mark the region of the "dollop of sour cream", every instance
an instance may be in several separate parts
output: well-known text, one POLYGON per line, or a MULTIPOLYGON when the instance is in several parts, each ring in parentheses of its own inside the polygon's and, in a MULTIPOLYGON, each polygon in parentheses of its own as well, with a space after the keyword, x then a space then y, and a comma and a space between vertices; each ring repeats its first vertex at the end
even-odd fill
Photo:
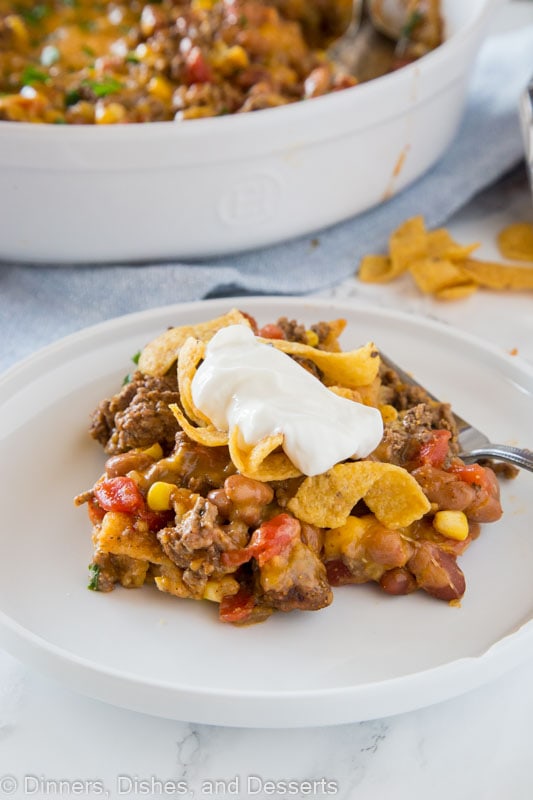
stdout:
POLYGON ((310 476, 320 474, 349 457, 364 458, 378 446, 383 434, 382 416, 378 410, 336 395, 289 356, 272 346, 259 342, 250 329, 243 325, 233 325, 222 329, 213 336, 206 348, 205 357, 192 380, 192 397, 196 407, 204 413, 219 430, 230 432, 236 425, 245 444, 251 447, 264 437, 283 433, 283 449, 293 464, 304 474, 310 476))

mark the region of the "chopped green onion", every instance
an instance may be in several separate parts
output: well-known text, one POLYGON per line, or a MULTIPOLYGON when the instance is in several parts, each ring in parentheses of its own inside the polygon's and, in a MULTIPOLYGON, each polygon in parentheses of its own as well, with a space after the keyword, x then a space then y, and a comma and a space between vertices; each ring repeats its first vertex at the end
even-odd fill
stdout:
POLYGON ((98 582, 99 584, 100 569, 99 565, 93 563, 89 565, 89 582, 87 588, 93 591, 99 591, 98 582))
POLYGON ((84 53, 90 57, 94 57, 95 55, 95 51, 91 47, 87 45, 83 45, 81 49, 84 53))
POLYGON ((409 16, 406 22, 401 30, 400 37, 404 39, 410 39, 412 36, 415 29, 424 19, 424 15, 419 9, 415 9, 409 16))
POLYGON ((43 4, 38 4, 28 9, 20 9, 19 13, 28 23, 33 24, 37 24, 46 16, 51 12, 47 5, 43 4))
POLYGON ((80 101, 81 97, 79 89, 73 89, 66 92, 65 97, 65 106, 69 107, 76 104, 80 101))
POLYGON ((23 71, 21 77, 21 83, 24 85, 32 85, 36 83, 46 83, 49 79, 49 75, 46 73, 38 69, 32 65, 27 65, 23 71))
POLYGON ((92 80, 83 80, 82 85, 89 87, 94 93, 99 98, 115 93, 122 89, 124 84, 114 78, 110 77, 100 81, 92 80))
POLYGON ((141 351, 139 350, 138 352, 133 355, 131 360, 137 365, 139 362, 140 357, 141 355, 141 351))

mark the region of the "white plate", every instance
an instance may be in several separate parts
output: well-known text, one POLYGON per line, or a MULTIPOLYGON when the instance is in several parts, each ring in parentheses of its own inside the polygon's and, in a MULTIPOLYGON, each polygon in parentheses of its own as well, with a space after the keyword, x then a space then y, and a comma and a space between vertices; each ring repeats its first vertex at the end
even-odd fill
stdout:
POLYGON ((333 606, 316 613, 277 614, 263 625, 240 629, 218 623, 215 605, 175 599, 149 588, 100 594, 87 591, 87 565, 91 559, 90 526, 84 510, 74 508, 71 497, 92 485, 104 462, 103 450, 86 434, 88 415, 99 399, 115 391, 130 366, 130 356, 169 325, 210 318, 237 304, 264 323, 286 313, 307 323, 344 315, 349 321, 344 346, 356 346, 370 338, 461 412, 500 442, 523 442, 531 432, 533 369, 461 333, 432 322, 382 310, 317 301, 271 298, 239 298, 168 307, 123 317, 83 331, 39 352, 0 379, 0 452, 3 468, 0 496, 2 505, 0 608, 0 642, 14 654, 85 694, 125 707, 172 718, 214 724, 267 727, 333 724, 385 716, 444 700, 490 680, 532 654, 533 548, 530 526, 533 476, 525 473, 503 487, 504 518, 489 526, 461 559, 468 587, 460 609, 419 594, 393 599, 372 585, 336 588, 333 606))

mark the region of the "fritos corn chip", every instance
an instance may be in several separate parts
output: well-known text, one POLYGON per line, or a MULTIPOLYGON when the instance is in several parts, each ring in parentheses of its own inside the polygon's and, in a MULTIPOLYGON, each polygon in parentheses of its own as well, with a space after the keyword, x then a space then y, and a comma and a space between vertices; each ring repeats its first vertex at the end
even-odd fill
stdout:
POLYGON ((392 528, 406 527, 429 511, 430 504, 416 480, 403 468, 386 463, 369 461, 354 462, 338 464, 324 474, 306 478, 288 504, 288 508, 301 520, 322 527, 338 528, 344 525, 353 507, 362 499, 380 522, 392 528))
POLYGON ((533 289, 533 267, 518 267, 506 266, 498 263, 481 261, 471 259, 467 259, 463 265, 463 271, 475 282, 481 286, 496 290, 512 289, 519 290, 533 289))
POLYGON ((212 425, 195 427, 187 418, 177 404, 170 404, 170 408, 180 426, 190 439, 200 444, 210 447, 223 446, 228 445, 229 440, 228 433, 223 431, 219 431, 212 425))
MULTIPOLYGON (((479 244, 461 245, 455 242, 446 229, 426 231, 422 216, 407 221, 390 236, 389 255, 366 255, 361 261, 359 272, 360 281, 372 283, 386 283, 408 271, 419 289, 425 294, 430 294, 439 300, 447 301, 467 298, 480 287, 495 290, 522 290, 533 289, 533 267, 516 267, 470 258, 471 254, 479 244)), ((500 251, 510 258, 533 261, 533 227, 525 222, 507 227, 499 236, 500 251)))
POLYGON ((530 223, 523 222, 509 225, 500 232, 498 236, 498 246, 503 257, 511 260, 515 260, 533 262, 533 225, 530 223))
POLYGON ((245 448, 242 443, 239 430, 236 426, 231 433, 229 440, 230 454, 232 461, 240 473, 246 477, 262 481, 283 480, 300 476, 301 472, 294 466, 284 452, 280 451, 283 441, 283 434, 279 434, 265 437, 252 447, 245 448))
POLYGON ((141 372, 154 376, 162 376, 167 372, 176 360, 181 347, 190 336, 204 342, 209 341, 216 332, 222 328, 234 324, 243 324, 250 327, 250 322, 240 311, 234 309, 224 315, 212 320, 194 325, 188 325, 171 328, 147 344, 141 353, 138 365, 141 372))
POLYGON ((347 388, 354 389, 371 383, 378 374, 380 361, 378 352, 373 343, 371 342, 356 350, 343 352, 330 352, 319 350, 308 345, 283 340, 269 339, 261 339, 262 342, 270 343, 282 352, 312 361, 321 371, 324 377, 324 382, 328 385, 341 385, 347 388))

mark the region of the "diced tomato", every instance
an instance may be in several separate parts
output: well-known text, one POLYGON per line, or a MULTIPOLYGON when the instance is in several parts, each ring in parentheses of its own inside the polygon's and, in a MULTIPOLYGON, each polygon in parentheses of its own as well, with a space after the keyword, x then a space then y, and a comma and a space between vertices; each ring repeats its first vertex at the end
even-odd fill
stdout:
POLYGON ((229 595, 222 598, 219 607, 219 617, 221 621, 232 623, 241 623, 246 621, 251 615, 255 606, 255 599, 250 590, 245 587, 241 587, 236 595, 229 595))
POLYGON ((105 511, 110 511, 128 513, 132 514, 145 508, 145 501, 136 483, 126 475, 106 479, 96 484, 93 491, 96 499, 101 508, 105 511))
POLYGON ((478 464, 473 464, 467 465, 458 460, 454 460, 451 464, 447 471, 456 475, 462 481, 469 484, 476 485, 490 492, 491 483, 487 475, 485 468, 478 464))
POLYGON ((249 545, 255 550, 253 554, 257 561, 259 566, 263 566, 269 560, 285 551, 300 534, 300 524, 298 520, 286 513, 282 513, 268 521, 264 522, 253 534, 249 545))
POLYGON ((274 323, 270 323, 265 325, 259 330, 258 335, 263 338, 276 339, 285 339, 285 335, 281 327, 274 323))
POLYGON ((199 47, 196 46, 191 48, 186 58, 186 79, 188 84, 201 83, 207 83, 212 81, 213 75, 211 68, 199 47))
POLYGON ((353 575, 341 559, 336 559, 325 562, 328 581, 331 586, 341 586, 353 582, 353 575))
POLYGON ((263 523, 254 531, 248 545, 244 548, 223 553, 221 557, 222 563, 226 566, 238 566, 254 558, 261 567, 273 557, 281 554, 300 534, 300 522, 285 512, 263 523))
POLYGON ((451 432, 443 429, 433 431, 430 439, 421 446, 419 454, 419 459, 422 465, 429 465, 435 467, 442 467, 448 453, 448 448, 451 432))
POLYGON ((175 515, 173 511, 163 511, 159 512, 153 511, 146 507, 143 511, 138 512, 141 519, 147 523, 149 530, 153 532, 158 531, 169 524, 174 519, 175 515))

